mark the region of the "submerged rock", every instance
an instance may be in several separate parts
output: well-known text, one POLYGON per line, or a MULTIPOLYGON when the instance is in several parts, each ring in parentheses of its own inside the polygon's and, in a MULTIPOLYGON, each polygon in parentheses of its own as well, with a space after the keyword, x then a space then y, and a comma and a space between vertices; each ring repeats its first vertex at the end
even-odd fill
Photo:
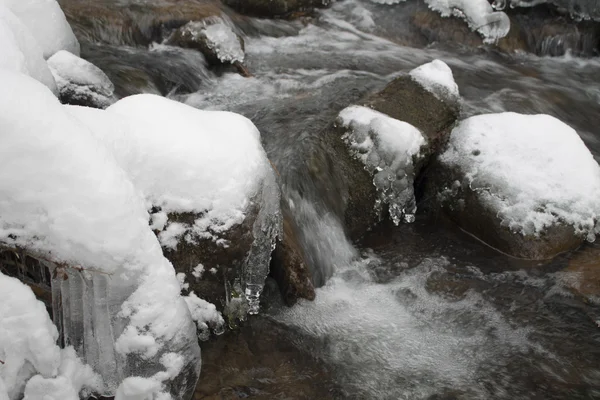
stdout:
POLYGON ((511 113, 474 116, 463 121, 452 131, 447 149, 428 172, 428 194, 447 215, 465 230, 495 248, 514 257, 530 259, 547 259, 578 246, 585 240, 593 241, 600 230, 600 167, 575 131, 557 119, 546 115, 524 115, 511 113))
POLYGON ((224 0, 224 3, 228 6, 241 13, 254 16, 271 18, 276 17, 289 17, 297 13, 312 11, 313 9, 327 7, 332 4, 334 0, 224 0))
POLYGON ((357 106, 348 108, 341 113, 337 123, 323 132, 323 153, 313 156, 321 159, 314 165, 331 165, 331 170, 312 168, 312 173, 317 184, 322 186, 322 192, 327 194, 325 200, 344 222, 351 237, 357 238, 389 212, 383 205, 390 207, 389 213, 396 223, 402 219, 410 221, 415 210, 413 184, 433 154, 437 152, 445 142, 459 113, 458 94, 450 69, 440 60, 430 64, 425 68, 434 70, 441 67, 443 79, 436 83, 436 74, 431 75, 432 81, 425 81, 418 70, 394 80, 381 91, 368 97, 357 106), (446 97, 439 91, 440 87, 449 87, 446 97))
POLYGON ((77 105, 103 109, 109 106, 116 101, 114 94, 114 85, 102 70, 91 63, 62 49, 47 60, 48 64, 56 82, 58 88, 60 101, 64 104, 77 105))

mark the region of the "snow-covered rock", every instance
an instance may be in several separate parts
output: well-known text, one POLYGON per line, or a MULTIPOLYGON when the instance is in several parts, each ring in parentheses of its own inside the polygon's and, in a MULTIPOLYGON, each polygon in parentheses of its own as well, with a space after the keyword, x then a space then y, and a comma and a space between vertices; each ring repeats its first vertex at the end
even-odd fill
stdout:
MULTIPOLYGON (((435 61, 433 67, 426 66, 394 80, 379 92, 368 97, 357 105, 349 107, 341 112, 333 128, 327 129, 323 136, 324 143, 311 161, 326 166, 330 165, 331 170, 318 171, 313 178, 324 193, 332 193, 331 198, 326 198, 328 205, 344 223, 351 237, 359 237, 374 224, 389 215, 395 223, 414 220, 416 205, 413 187, 415 181, 429 160, 444 144, 458 115, 459 109, 458 97, 443 98, 436 96, 439 88, 439 68, 434 66, 442 61, 435 61)), ((451 71, 443 71, 443 87, 454 87, 451 71)))
POLYGON ((600 167, 575 131, 567 125, 549 115, 524 115, 513 113, 500 113, 475 116, 462 121, 452 132, 448 148, 439 158, 440 167, 435 173, 441 185, 437 185, 438 196, 446 212, 469 232, 495 247, 514 256, 539 259, 548 258, 577 246, 586 239, 593 241, 600 230, 600 167))
POLYGON ((124 98, 104 111, 72 106, 70 112, 89 127, 97 137, 112 149, 119 163, 145 198, 147 210, 153 210, 152 227, 157 231, 166 255, 174 264, 178 272, 185 273, 191 289, 214 303, 226 304, 225 282, 232 286, 238 285, 248 298, 251 313, 257 311, 258 299, 268 272, 269 260, 281 222, 279 207, 279 190, 274 173, 260 142, 260 134, 252 122, 238 114, 215 111, 204 111, 155 95, 139 95, 124 98), (194 268, 201 263, 208 269, 217 268, 220 273, 207 275, 199 280, 194 278, 194 268))
POLYGON ((460 96, 458 86, 454 80, 452 71, 448 65, 442 61, 436 59, 436 60, 418 67, 410 71, 409 75, 426 89, 434 94, 438 99, 442 100, 457 101, 460 96))
POLYGON ((53 77, 43 56, 42 50, 28 28, 7 8, 0 2, 0 48, 2 56, 0 58, 0 69, 23 73, 43 83, 55 93, 57 93, 57 88, 53 77))
POLYGON ((416 205, 413 186, 414 180, 414 171, 413 158, 418 158, 422 146, 426 144, 426 140, 418 129, 408 123, 391 118, 386 115, 366 107, 358 106, 350 106, 339 113, 339 124, 348 131, 342 138, 349 147, 352 154, 364 164, 364 168, 373 176, 373 183, 377 189, 378 199, 375 206, 380 214, 384 204, 389 206, 389 214, 394 223, 398 225, 401 221, 412 222, 416 211, 416 205))
POLYGON ((42 50, 44 58, 48 58, 60 50, 66 50, 79 56, 80 46, 64 14, 56 0, 0 0, 0 6, 2 4, 13 12, 29 30, 36 40, 42 50))
MULTIPOLYGON (((443 17, 448 17, 452 16, 460 18, 466 21, 470 29, 479 33, 486 43, 493 43, 507 35, 510 29, 510 19, 504 12, 496 11, 487 0, 425 0, 429 8, 437 12, 443 17)), ((370 0, 373 2, 381 4, 397 4, 406 0, 370 0)))
POLYGON ((192 21, 183 26, 175 31, 167 41, 169 44, 185 48, 191 48, 200 51, 210 65, 234 65, 242 76, 250 76, 243 64, 245 56, 243 39, 233 31, 227 23, 221 19, 212 18, 204 21, 192 21))
POLYGON ((61 102, 65 104, 79 105, 104 109, 116 101, 114 94, 114 85, 102 70, 91 63, 65 50, 60 50, 48 59, 47 63, 53 75, 57 85, 61 102))
POLYGON ((0 99, 0 134, 3 144, 0 155, 8 167, 0 171, 0 243, 6 247, 18 247, 45 261, 54 272, 52 285, 54 306, 60 316, 57 321, 62 329, 65 339, 104 380, 103 394, 113 394, 121 381, 130 376, 150 377, 163 370, 164 366, 156 361, 164 354, 177 353, 185 359, 182 373, 173 379, 163 381, 160 388, 181 399, 192 393, 199 370, 200 351, 196 338, 196 330, 185 301, 181 297, 173 266, 163 255, 158 239, 149 228, 145 200, 108 148, 95 138, 88 128, 69 113, 45 86, 24 75, 0 71, 0 85, 3 89, 0 99), (147 354, 157 355, 148 359, 147 354))

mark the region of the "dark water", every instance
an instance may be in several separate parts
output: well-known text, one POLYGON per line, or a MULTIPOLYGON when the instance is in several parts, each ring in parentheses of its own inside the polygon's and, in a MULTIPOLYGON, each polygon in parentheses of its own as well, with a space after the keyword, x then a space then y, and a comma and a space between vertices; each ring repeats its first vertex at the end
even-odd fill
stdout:
POLYGON ((414 224, 395 227, 383 224, 357 243, 349 243, 339 223, 318 201, 321 195, 309 180, 305 156, 340 110, 416 66, 438 58, 451 66, 463 99, 462 116, 505 111, 551 114, 574 127, 595 156, 600 161, 600 60, 567 55, 552 58, 523 53, 508 55, 492 48, 431 43, 409 23, 417 2, 394 6, 375 5, 366 0, 345 0, 308 21, 265 21, 229 18, 232 27, 245 36, 248 68, 254 77, 245 79, 231 72, 210 70, 196 52, 159 45, 140 47, 98 43, 84 45, 84 55, 107 71, 123 95, 140 91, 164 94, 199 108, 231 110, 246 115, 259 127, 267 153, 281 175, 283 191, 303 232, 303 241, 310 258, 330 280, 318 290, 315 302, 303 302, 290 309, 281 306, 274 289, 265 294, 263 313, 243 327, 203 345, 203 370, 196 398, 319 399, 600 399, 600 246, 591 244, 546 264, 519 261, 500 255, 443 221, 420 214, 414 224))

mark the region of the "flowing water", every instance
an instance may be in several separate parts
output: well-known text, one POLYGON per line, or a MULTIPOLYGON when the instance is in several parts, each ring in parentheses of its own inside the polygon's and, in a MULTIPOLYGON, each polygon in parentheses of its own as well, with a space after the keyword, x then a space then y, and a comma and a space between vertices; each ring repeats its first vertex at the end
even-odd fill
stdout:
POLYGON ((378 5, 366 0, 344 0, 312 19, 291 22, 227 18, 227 22, 245 38, 248 68, 253 78, 244 78, 232 72, 208 70, 200 54, 159 44, 139 48, 127 44, 83 44, 83 55, 104 69, 115 82, 121 95, 143 91, 167 95, 198 108, 236 111, 250 118, 260 129, 268 156, 280 174, 285 199, 301 229, 301 241, 315 269, 314 276, 320 286, 315 302, 301 302, 290 309, 280 305, 276 294, 266 292, 263 312, 246 326, 204 345, 204 366, 196 398, 505 399, 600 399, 600 287, 584 296, 571 288, 581 286, 582 276, 575 267, 583 253, 590 264, 599 267, 600 245, 590 245, 545 264, 511 259, 495 252, 453 227, 426 215, 418 215, 415 224, 394 227, 384 223, 355 244, 347 239, 341 226, 322 200, 324 193, 310 178, 307 154, 340 110, 416 66, 437 58, 449 64, 461 91, 463 117, 488 112, 550 113, 574 127, 600 162, 600 59, 564 55, 557 57, 502 53, 491 48, 432 43, 411 24, 411 15, 424 6, 416 1, 392 6, 378 5))

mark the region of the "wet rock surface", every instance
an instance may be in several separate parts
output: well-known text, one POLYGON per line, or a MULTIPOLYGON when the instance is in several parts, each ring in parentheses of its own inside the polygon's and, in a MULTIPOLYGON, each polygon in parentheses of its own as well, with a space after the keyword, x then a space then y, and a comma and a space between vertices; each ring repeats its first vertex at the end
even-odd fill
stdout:
POLYGON ((279 18, 284 17, 293 17, 303 13, 312 11, 315 8, 327 7, 333 2, 330 0, 224 0, 224 3, 228 6, 243 14, 261 17, 279 18))
MULTIPOLYGON (((431 155, 435 154, 444 144, 459 113, 458 101, 440 100, 409 76, 403 76, 394 80, 382 90, 363 99, 359 104, 385 114, 395 119, 409 123, 421 131, 427 142, 420 152, 420 157, 415 160, 414 174, 417 178, 430 159, 431 155)), ((347 146, 342 139, 346 129, 337 125, 323 131, 323 145, 326 161, 337 172, 337 177, 332 180, 325 176, 319 176, 320 170, 313 170, 315 180, 322 183, 324 192, 332 195, 328 199, 332 207, 342 219, 351 237, 358 238, 380 219, 375 210, 377 195, 370 175, 365 169, 363 164, 351 155, 347 146)))

